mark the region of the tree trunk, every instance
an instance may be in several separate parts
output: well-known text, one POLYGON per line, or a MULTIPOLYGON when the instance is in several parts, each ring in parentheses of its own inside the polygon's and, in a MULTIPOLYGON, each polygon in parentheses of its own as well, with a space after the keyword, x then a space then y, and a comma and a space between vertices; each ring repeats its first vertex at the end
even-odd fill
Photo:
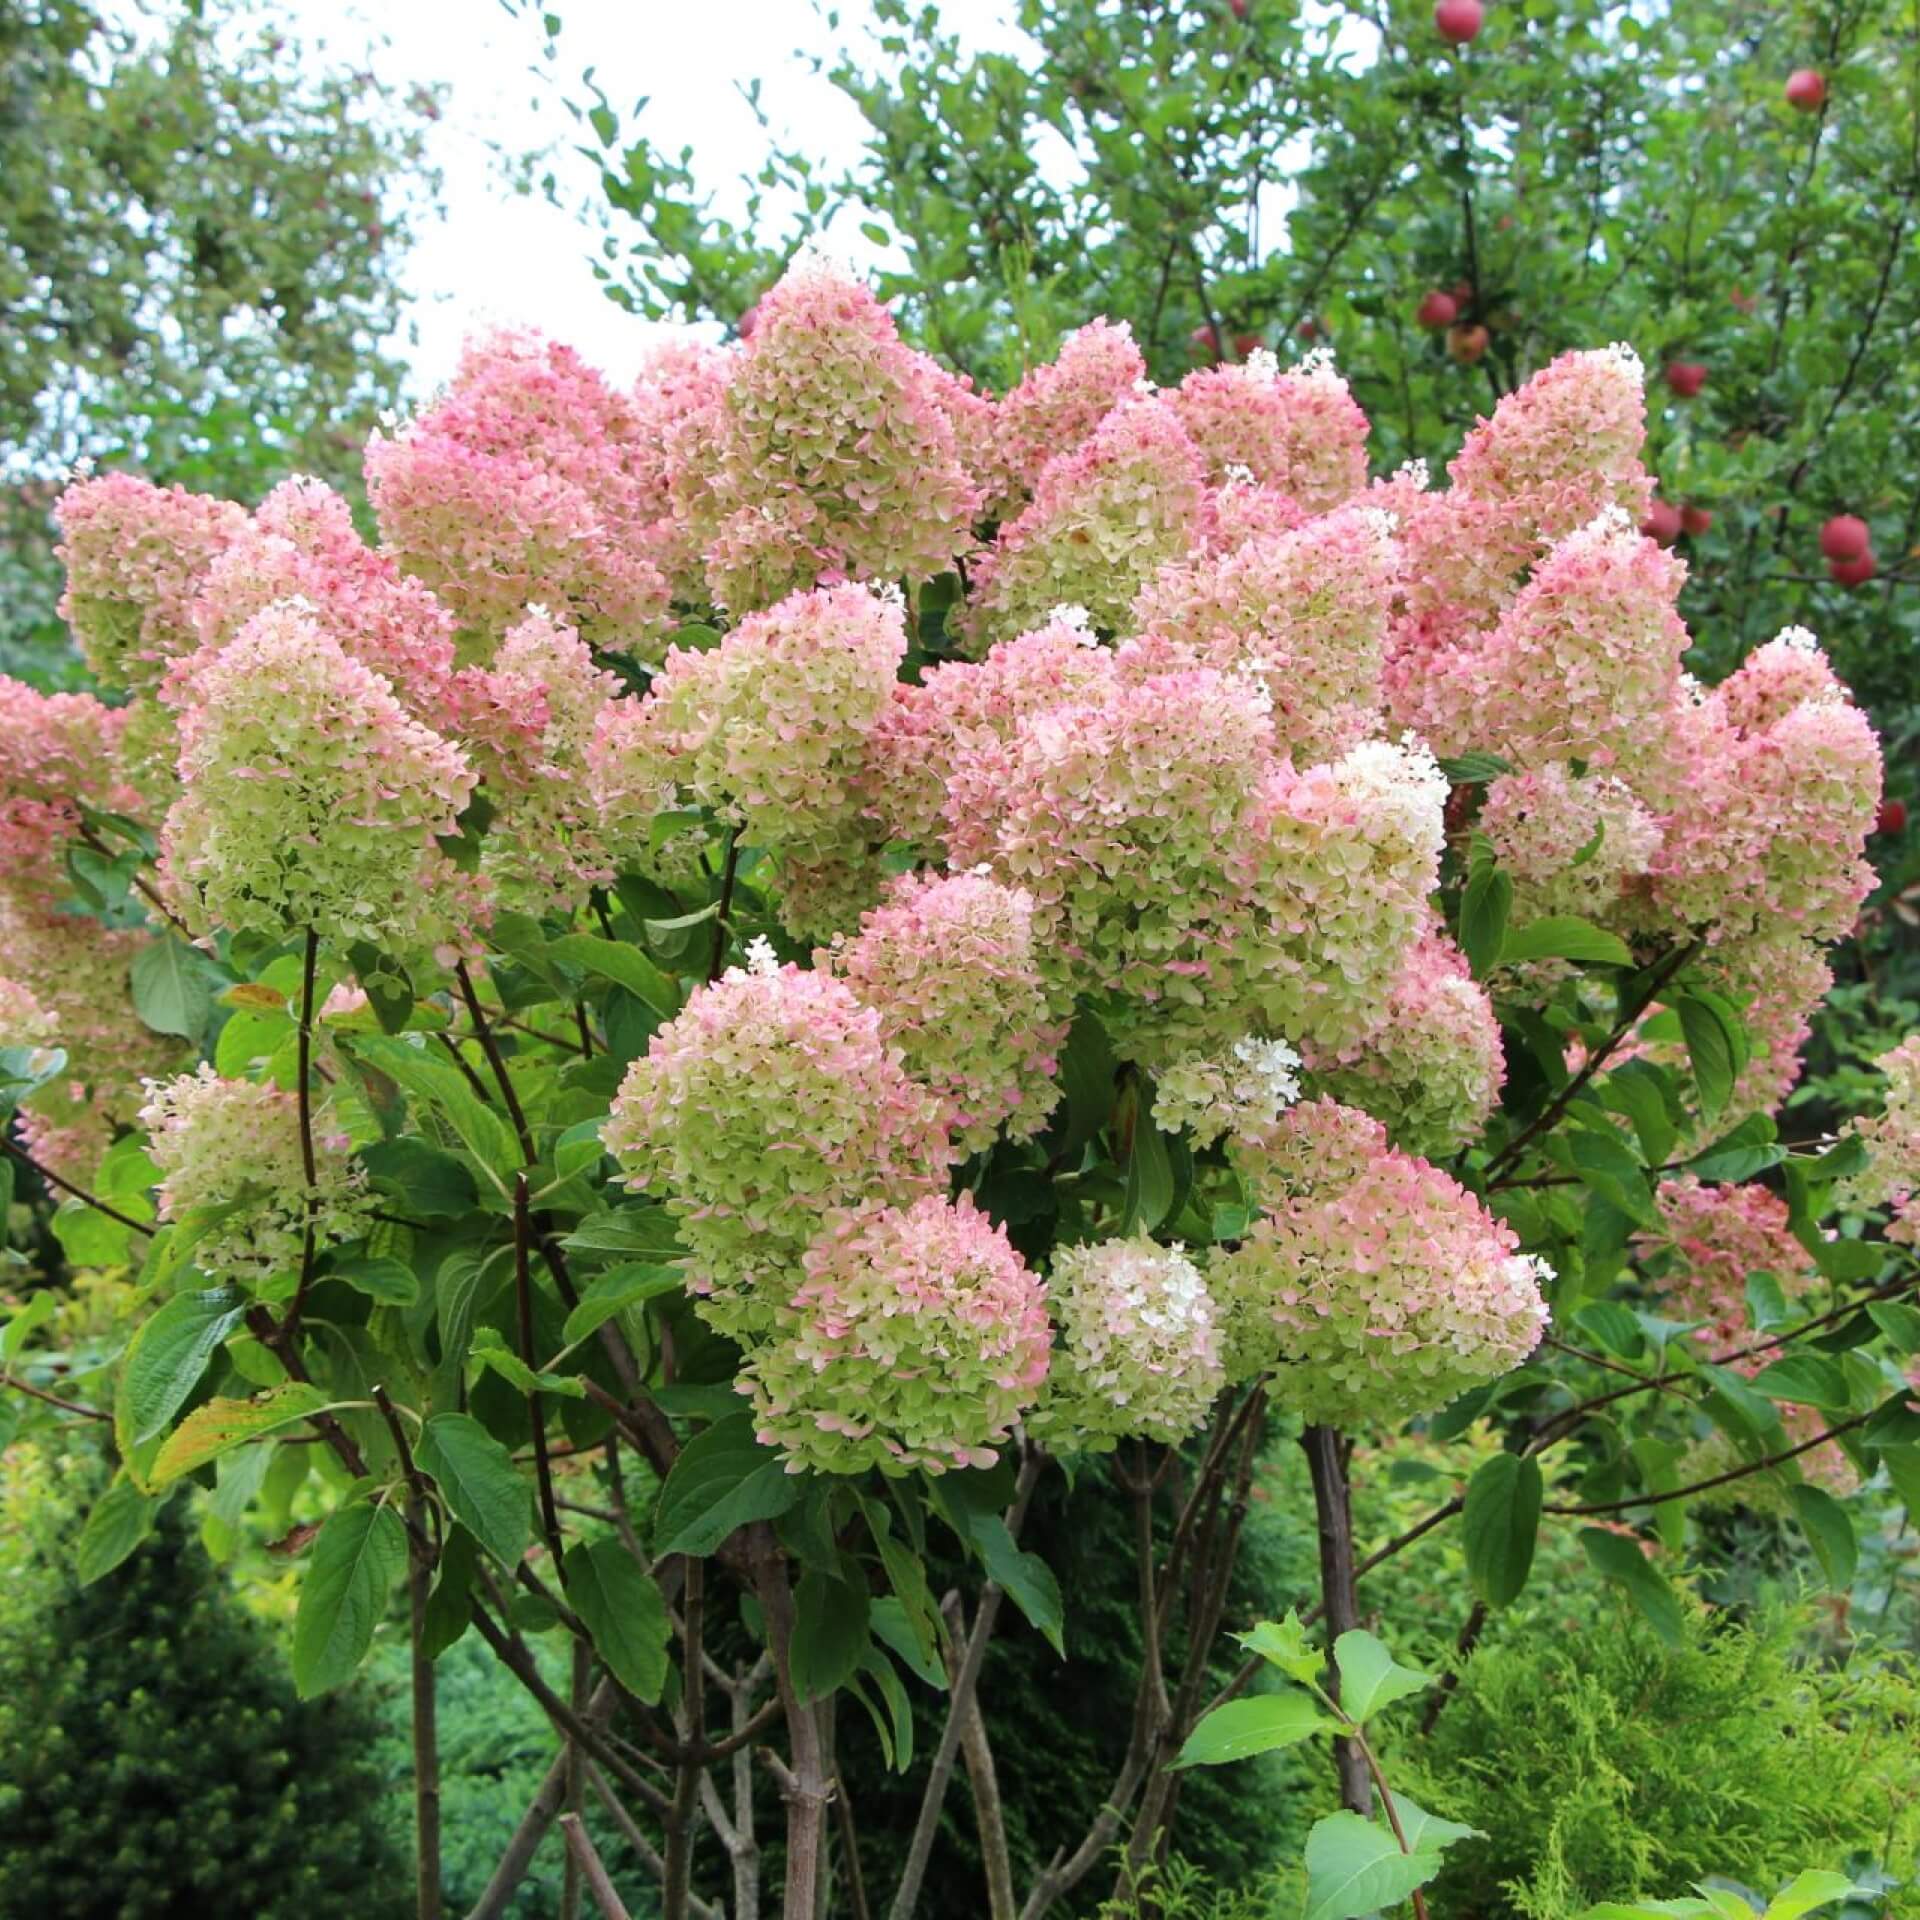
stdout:
MULTIPOLYGON (((1339 1676, 1330 1650, 1340 1634, 1359 1625, 1348 1472, 1349 1443, 1333 1428, 1309 1425, 1302 1434, 1315 1496, 1324 1611, 1329 1646, 1328 1689, 1338 1699, 1339 1676)), ((1334 1752, 1343 1805, 1367 1818, 1372 1816, 1372 1793, 1365 1762, 1352 1740, 1335 1739, 1334 1752)))

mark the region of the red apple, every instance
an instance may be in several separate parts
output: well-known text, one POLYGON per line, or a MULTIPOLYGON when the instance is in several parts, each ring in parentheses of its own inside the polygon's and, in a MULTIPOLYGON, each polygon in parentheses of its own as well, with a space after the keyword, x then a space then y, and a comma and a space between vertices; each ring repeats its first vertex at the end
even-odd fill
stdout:
POLYGON ((1683 530, 1683 517, 1681 511, 1668 502, 1656 498, 1650 504, 1647 514, 1640 527, 1642 533, 1664 547, 1671 547, 1683 530))
POLYGON ((1711 511, 1694 504, 1687 504, 1680 509, 1681 530, 1688 536, 1697 538, 1705 534, 1712 526, 1713 516, 1711 511))
POLYGON ((1235 336, 1233 343, 1236 356, 1243 360, 1266 345, 1264 337, 1257 333, 1242 333, 1235 336))
POLYGON ((1707 382, 1708 370, 1704 363, 1677 361, 1666 364, 1664 376, 1672 392, 1680 398, 1691 398, 1698 394, 1707 382))
POLYGON ((1471 42, 1478 36, 1484 24, 1485 10, 1480 0, 1439 0, 1434 10, 1434 23, 1442 38, 1456 46, 1471 42))
POLYGON ((1829 560, 1828 567, 1830 578, 1837 584, 1848 587, 1861 585, 1875 577, 1878 565, 1870 549, 1856 558, 1848 560, 1829 560))
POLYGON ((751 337, 758 323, 758 301, 755 301, 741 313, 736 323, 736 331, 739 338, 744 340, 751 337))
POLYGON ((1301 319, 1295 330, 1297 338, 1304 342, 1311 342, 1317 338, 1320 331, 1316 322, 1312 317, 1301 319))
POLYGON ((1856 561, 1869 552, 1871 545, 1870 529, 1864 520, 1851 514, 1841 514, 1829 518, 1820 529, 1819 544, 1822 555, 1829 560, 1845 562, 1856 561))
POLYGON ((1235 18, 1243 21, 1247 18, 1249 6, 1249 0, 1229 0, 1229 7, 1235 18))
POLYGON ((1218 336, 1210 325, 1204 323, 1193 329, 1189 336, 1189 351, 1192 358, 1199 362, 1217 361, 1221 356, 1218 336))
POLYGON ((1816 112, 1824 105, 1828 92, 1826 80, 1818 70, 1802 68, 1791 72, 1785 86, 1785 96, 1789 104, 1801 112, 1816 112))
POLYGON ((1448 291, 1459 306, 1464 308, 1473 302, 1476 290, 1473 282, 1464 278, 1455 282, 1448 291))
POLYGON ((1458 364, 1475 365, 1485 354, 1490 343, 1490 334, 1484 324, 1454 325, 1448 330, 1446 346, 1449 354, 1458 364))
POLYGON ((1894 834, 1904 831, 1907 821, 1907 810, 1903 801, 1890 798, 1882 802, 1878 813, 1875 831, 1881 834, 1894 834))
POLYGON ((1416 311, 1416 320, 1422 327, 1437 331, 1452 326, 1458 315, 1458 303, 1451 294, 1436 289, 1425 295, 1416 311))

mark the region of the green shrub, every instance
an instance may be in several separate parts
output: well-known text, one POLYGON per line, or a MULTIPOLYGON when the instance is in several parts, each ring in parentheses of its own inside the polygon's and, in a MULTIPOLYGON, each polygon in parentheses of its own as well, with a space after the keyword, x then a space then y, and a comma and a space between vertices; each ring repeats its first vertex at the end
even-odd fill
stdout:
POLYGON ((1746 1625, 1692 1610, 1680 1646, 1668 1648, 1638 1616, 1598 1608, 1557 1634, 1543 1618, 1475 1654, 1431 1736, 1406 1738, 1387 1766, 1419 1801, 1482 1829, 1485 1837, 1458 1845, 1430 1895, 1436 1913, 1564 1920, 1597 1900, 1670 1894, 1714 1873, 1765 1892, 1808 1865, 1837 1868, 1865 1855, 1904 1879, 1914 1874, 1920 1829, 1920 1686, 1906 1662, 1861 1656, 1845 1666, 1803 1665, 1794 1656, 1804 1622, 1782 1612, 1746 1625))
POLYGON ((351 1694, 305 1704, 295 1698, 279 1648, 237 1605, 194 1537, 185 1501, 172 1503, 153 1538, 115 1572, 87 1589, 73 1585, 49 1550, 78 1523, 72 1482, 90 1477, 19 1463, 17 1449, 6 1478, 32 1477, 0 1505, 16 1524, 0 1558, 0 1920, 200 1920, 213 1915, 262 1920, 379 1920, 408 1911, 409 1867, 380 1833, 378 1776, 366 1763, 376 1729, 351 1694))

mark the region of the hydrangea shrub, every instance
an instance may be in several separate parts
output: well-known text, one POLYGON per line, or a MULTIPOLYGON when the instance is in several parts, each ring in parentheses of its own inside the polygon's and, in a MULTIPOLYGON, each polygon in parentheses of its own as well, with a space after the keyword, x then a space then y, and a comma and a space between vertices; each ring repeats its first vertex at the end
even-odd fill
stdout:
MULTIPOLYGON (((0 1082, 11 1158, 47 1189, 68 1260, 135 1280, 110 1354, 64 1353, 29 1305, 0 1350, 35 1419, 110 1425, 120 1470, 88 1550, 110 1564, 190 1480, 245 1512, 244 1448, 271 1450, 274 1496, 324 1458, 292 1646, 304 1690, 343 1680, 407 1572, 417 1663, 472 1630, 540 1694, 526 1631, 571 1635, 604 1692, 542 1704, 658 1831, 664 1912, 695 1911, 694 1811, 738 1838, 762 1767, 787 1801, 786 1913, 814 1914, 830 1783, 818 1702, 844 1688, 910 1766, 908 1686, 952 1685, 943 1788, 1003 1600, 1058 1642, 1073 1626, 1042 1542, 1016 1537, 1043 1471, 1105 1473, 1139 1508, 1146 1639, 1138 1750, 1114 1789, 1136 1864, 1163 1842, 1173 1759, 1196 1723, 1255 1462, 1281 1436, 1306 1442, 1331 1627, 1352 1628, 1361 1574, 1465 1509, 1469 1573, 1487 1606, 1521 1591, 1539 1527, 1591 1516, 1676 1560, 1688 1497, 1753 1483, 1841 1569, 1848 1490, 1883 1472, 1910 1498, 1920 1447, 1910 1393, 1918 1040, 1886 1057, 1887 1103, 1832 1143, 1784 1145, 1773 1121, 1838 939, 1868 891, 1879 746, 1810 635, 1790 630, 1710 689, 1688 675, 1682 562, 1641 535, 1642 370, 1624 347, 1568 354, 1499 402, 1438 484, 1418 465, 1370 477, 1367 422, 1331 362, 1254 359, 1153 389, 1125 327, 1095 320, 999 398, 909 348, 869 289, 811 257, 765 297, 743 342, 663 350, 624 393, 559 345, 515 335, 474 342, 446 392, 368 446, 370 538, 327 488, 293 481, 251 511, 114 475, 77 482, 62 505, 73 629, 117 706, 0 683, 0 1082), (1385 1449, 1409 1424, 1482 1444, 1466 1493, 1361 1562, 1346 1500, 1355 1437, 1385 1449), (939 1611, 921 1557, 935 1525, 979 1563, 981 1594, 939 1611), (754 1650, 732 1671, 707 1650, 706 1620, 736 1601, 754 1650), (716 1778, 722 1689, 740 1748, 727 1803, 716 1778)), ((1656 1610, 1669 1575, 1596 1529, 1595 1564, 1656 1610)), ((1045 1912, 1102 1853, 1071 1834, 1023 1910, 1045 1912)))

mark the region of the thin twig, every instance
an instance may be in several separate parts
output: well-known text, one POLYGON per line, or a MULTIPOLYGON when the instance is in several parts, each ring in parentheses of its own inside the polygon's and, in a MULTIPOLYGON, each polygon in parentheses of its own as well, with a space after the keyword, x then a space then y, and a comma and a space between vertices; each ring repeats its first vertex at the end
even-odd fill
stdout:
POLYGON ((4 1133, 0 1131, 0 1148, 34 1173, 49 1186, 65 1193, 140 1235, 151 1238, 159 1231, 153 1224, 140 1222, 103 1201, 94 1194, 49 1168, 4 1133))

